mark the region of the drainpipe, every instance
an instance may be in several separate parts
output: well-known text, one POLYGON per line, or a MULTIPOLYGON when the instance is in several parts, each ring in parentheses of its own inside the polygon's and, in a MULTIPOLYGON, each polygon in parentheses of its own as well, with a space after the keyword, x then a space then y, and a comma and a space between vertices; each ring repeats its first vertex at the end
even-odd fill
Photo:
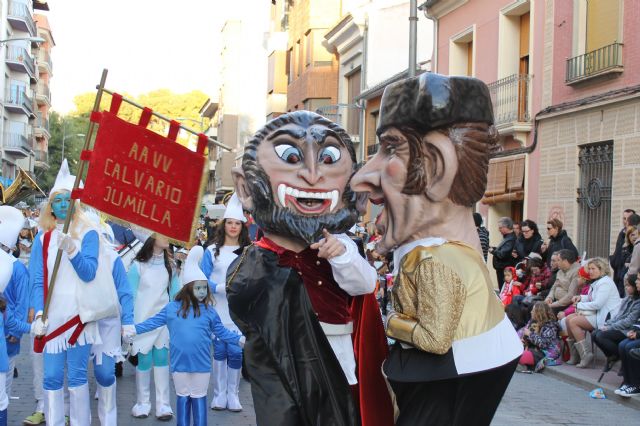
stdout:
POLYGON ((431 64, 431 72, 436 73, 438 70, 438 19, 434 16, 428 14, 428 8, 437 2, 433 1, 431 2, 426 2, 419 7, 422 8, 425 17, 433 22, 433 48, 431 64))
POLYGON ((409 35, 409 56, 408 77, 410 78, 415 76, 416 72, 417 40, 417 0, 410 0, 409 35))
MULTIPOLYGON (((366 14, 364 23, 362 47, 362 57, 360 93, 364 91, 366 87, 366 83, 368 63, 368 14, 366 14)), ((360 144, 359 148, 360 154, 360 161, 365 162, 365 143, 364 139, 366 114, 366 100, 363 100, 357 103, 359 104, 360 124, 359 132, 360 144)))

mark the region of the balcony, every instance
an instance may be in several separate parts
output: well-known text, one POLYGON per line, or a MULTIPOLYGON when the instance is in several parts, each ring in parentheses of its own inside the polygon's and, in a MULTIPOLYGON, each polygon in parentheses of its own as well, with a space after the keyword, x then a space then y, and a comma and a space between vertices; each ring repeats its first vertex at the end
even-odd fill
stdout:
POLYGON ((51 95, 49 87, 47 84, 40 82, 37 84, 36 95, 36 101, 38 105, 46 105, 51 106, 51 95))
POLYGON ((33 102, 32 98, 28 95, 24 89, 20 89, 13 87, 6 93, 5 100, 5 108, 9 111, 15 113, 24 114, 31 117, 34 116, 34 109, 33 102))
POLYGON ((12 28, 16 30, 28 32, 30 36, 37 36, 37 29, 30 10, 26 4, 18 1, 10 1, 7 19, 12 28))
POLYGON ((494 109, 494 123, 497 129, 502 133, 507 134, 521 132, 528 132, 532 129, 531 118, 529 108, 529 99, 531 75, 525 74, 515 74, 499 80, 488 85, 494 109))
POLYGON ((49 167, 48 156, 48 151, 46 150, 37 149, 34 151, 35 155, 35 162, 34 166, 40 168, 44 169, 48 169, 49 167))
POLYGON ((19 72, 27 73, 34 82, 37 81, 38 76, 36 70, 34 61, 25 48, 18 46, 7 46, 6 63, 11 70, 19 72))
POLYGON ((44 47, 41 47, 38 52, 37 57, 37 61, 38 67, 40 72, 50 74, 51 76, 53 67, 52 62, 50 54, 44 47))
POLYGON ((565 82, 569 85, 575 84, 597 76, 615 73, 621 73, 624 69, 622 61, 622 44, 616 42, 596 50, 571 58, 567 59, 565 82))
POLYGON ((43 137, 50 138, 49 124, 49 120, 45 117, 43 117, 41 113, 38 112, 35 120, 33 124, 34 135, 39 138, 39 137, 43 137))
POLYGON ((32 139, 25 134, 17 133, 5 133, 3 141, 3 145, 4 151, 10 152, 19 157, 28 157, 32 149, 32 139))

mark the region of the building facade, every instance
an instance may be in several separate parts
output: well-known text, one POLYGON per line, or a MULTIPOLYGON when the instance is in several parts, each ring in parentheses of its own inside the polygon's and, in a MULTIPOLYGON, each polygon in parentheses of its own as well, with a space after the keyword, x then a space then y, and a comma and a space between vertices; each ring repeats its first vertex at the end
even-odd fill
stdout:
MULTIPOLYGON (((8 186, 21 168, 28 172, 33 173, 36 162, 36 150, 42 151, 47 147, 40 142, 36 143, 36 136, 43 137, 44 115, 42 120, 37 121, 39 109, 35 97, 40 79, 40 69, 37 56, 38 43, 33 39, 39 36, 39 30, 34 19, 33 9, 48 10, 47 3, 28 0, 11 0, 0 3, 0 31, 3 41, 0 45, 0 52, 4 71, 0 80, 0 90, 4 100, 1 113, 0 128, 2 186, 8 186), (39 130, 34 133, 34 126, 39 130)), ((48 50, 53 46, 53 39, 49 37, 48 50)), ((47 25, 48 36, 50 36, 50 30, 47 25)), ((39 158, 43 160, 42 153, 39 158)))
POLYGON ((50 138, 49 119, 49 113, 51 106, 51 97, 50 82, 53 75, 53 63, 51 57, 51 52, 55 44, 51 29, 47 18, 44 14, 39 13, 34 15, 38 36, 46 41, 39 44, 38 48, 34 50, 34 55, 37 59, 39 77, 34 94, 36 102, 36 116, 33 121, 34 146, 35 168, 45 169, 49 169, 48 144, 50 138))

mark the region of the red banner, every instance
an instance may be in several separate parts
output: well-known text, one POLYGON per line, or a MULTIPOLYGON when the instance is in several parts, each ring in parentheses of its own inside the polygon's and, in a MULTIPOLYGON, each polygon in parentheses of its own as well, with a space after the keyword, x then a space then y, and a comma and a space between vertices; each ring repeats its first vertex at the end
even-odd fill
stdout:
MULTIPOLYGON (((197 153, 175 142, 178 123, 173 122, 167 138, 145 128, 149 120, 141 119, 141 125, 130 124, 109 111, 92 114, 92 120, 100 125, 93 150, 82 153, 81 158, 90 161, 85 186, 74 197, 110 216, 157 232, 175 241, 186 243, 191 242, 199 207, 205 162, 203 134, 199 141, 197 153)), ((146 110, 144 116, 149 115, 146 110)))

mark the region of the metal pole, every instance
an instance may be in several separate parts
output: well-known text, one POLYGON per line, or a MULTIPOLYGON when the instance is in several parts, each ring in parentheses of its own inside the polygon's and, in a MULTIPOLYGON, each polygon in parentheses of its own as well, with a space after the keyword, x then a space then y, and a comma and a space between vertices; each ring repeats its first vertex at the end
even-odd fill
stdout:
POLYGON ((410 0, 409 35, 409 56, 408 77, 414 77, 416 73, 417 40, 417 0, 410 0))

